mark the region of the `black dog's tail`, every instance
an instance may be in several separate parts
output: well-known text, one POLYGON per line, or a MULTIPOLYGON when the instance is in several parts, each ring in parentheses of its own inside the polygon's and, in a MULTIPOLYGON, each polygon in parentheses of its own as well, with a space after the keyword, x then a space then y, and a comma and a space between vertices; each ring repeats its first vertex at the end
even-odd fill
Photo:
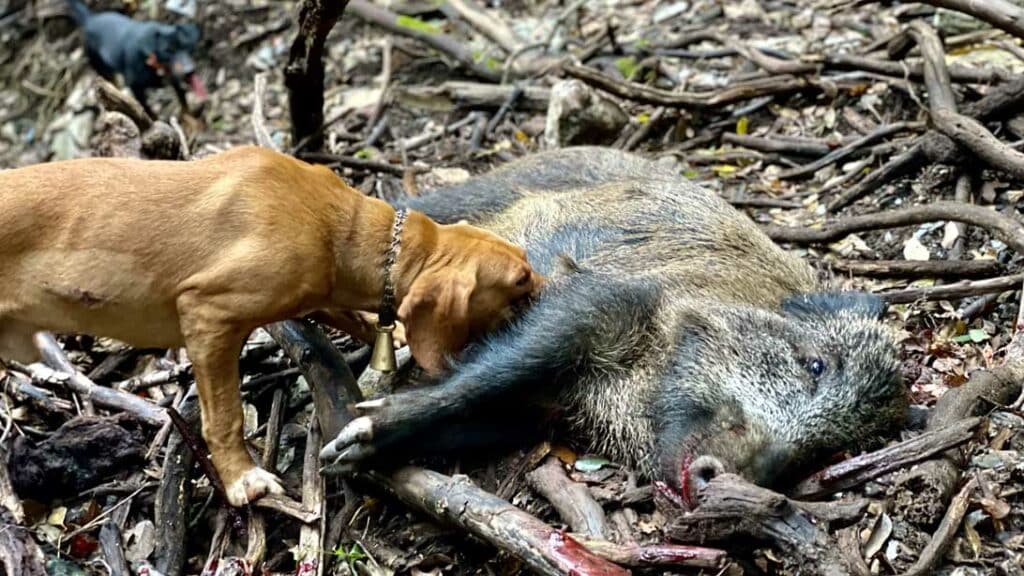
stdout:
POLYGON ((71 11, 72 16, 79 25, 84 25, 92 14, 87 5, 81 0, 66 0, 67 3, 71 11))

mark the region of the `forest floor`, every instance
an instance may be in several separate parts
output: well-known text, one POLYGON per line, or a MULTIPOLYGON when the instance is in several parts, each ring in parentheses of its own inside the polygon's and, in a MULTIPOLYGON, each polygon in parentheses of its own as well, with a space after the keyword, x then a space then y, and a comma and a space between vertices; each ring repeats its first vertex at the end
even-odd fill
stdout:
MULTIPOLYGON (((931 441, 897 466, 877 466, 853 482, 797 491, 774 504, 812 521, 810 540, 740 527, 718 542, 691 542, 727 551, 701 569, 663 549, 662 564, 633 571, 665 574, 814 573, 823 549, 840 549, 847 574, 1024 574, 1024 413, 1017 399, 1021 372, 1011 341, 1020 324, 1024 167, 1024 5, 1003 0, 925 2, 645 0, 436 2, 352 0, 326 41, 323 160, 364 193, 388 200, 458 181, 537 150, 574 144, 610 145, 665 162, 746 212, 775 239, 832 277, 837 286, 879 292, 892 304, 886 321, 896 330, 917 422, 893 443, 962 425, 969 434, 931 441), (982 374, 1012 381, 980 392, 983 420, 936 419, 934 406, 947 392, 968 389, 982 374), (848 503, 856 512, 798 512, 803 498, 848 503), (965 216, 964 204, 990 208, 981 216, 965 216), (932 4, 974 11, 982 20, 932 4)), ((410 508, 372 486, 341 486, 331 478, 313 554, 299 514, 254 507, 259 526, 244 539, 201 471, 167 457, 182 441, 170 425, 152 427, 108 412, 67 423, 85 411, 65 372, 33 370, 0 378, 0 572, 35 574, 118 574, 118 550, 133 573, 196 574, 298 573, 423 574, 516 574, 527 570, 516 556, 410 508), (59 462, 72 476, 48 485, 18 485, 26 470, 3 465, 13 451, 23 464, 40 447, 59 440, 75 443, 95 460, 59 462), (173 542, 155 509, 172 479, 182 480, 180 519, 188 537, 173 542)), ((283 73, 297 28, 298 2, 254 0, 197 1, 194 19, 167 9, 184 2, 97 0, 89 5, 167 21, 195 20, 204 32, 197 58, 210 95, 193 118, 185 117, 169 88, 150 97, 179 157, 196 158, 255 141, 254 105, 276 147, 294 152, 283 73), (265 95, 258 95, 256 77, 266 77, 265 95)), ((60 1, 7 1, 0 18, 0 168, 85 156, 110 149, 111 129, 78 33, 60 1)), ((633 471, 555 439, 475 461, 436 463, 440 473, 468 475, 478 487, 559 528, 568 523, 542 494, 534 469, 577 483, 603 509, 604 536, 636 565, 638 547, 666 542, 671 522, 650 486, 638 485, 633 471)), ((262 330, 254 334, 242 360, 248 436, 258 451, 279 439, 275 465, 292 495, 301 493, 313 409, 309 384, 287 354, 262 330)), ((182 351, 132 350, 109 340, 78 337, 59 340, 76 370, 96 383, 145 398, 158 409, 183 405, 192 379, 182 351)), ((369 350, 336 333, 334 338, 357 375, 366 365, 369 350)))

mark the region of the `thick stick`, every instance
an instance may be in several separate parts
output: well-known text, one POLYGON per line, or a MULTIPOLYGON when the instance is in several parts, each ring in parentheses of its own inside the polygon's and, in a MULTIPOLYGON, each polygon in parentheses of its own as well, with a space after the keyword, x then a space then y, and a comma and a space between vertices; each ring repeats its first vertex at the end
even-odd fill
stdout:
POLYGON ((1024 39, 1024 8, 1006 0, 922 0, 925 4, 966 13, 1020 38, 1024 39))
POLYGON ((314 407, 323 437, 333 439, 345 424, 352 419, 346 408, 346 402, 358 402, 362 396, 355 379, 343 356, 320 329, 306 321, 290 320, 269 325, 264 328, 299 368, 310 385, 314 402, 314 407))
POLYGON ((832 269, 860 276, 901 278, 947 278, 956 279, 993 277, 1005 271, 1005 267, 999 261, 992 259, 976 260, 940 260, 918 261, 896 260, 838 260, 831 263, 832 269))
MULTIPOLYGON (((155 516, 156 534, 155 568, 167 576, 180 576, 184 573, 187 556, 187 544, 188 511, 191 505, 192 493, 189 478, 194 462, 193 454, 181 434, 175 429, 169 436, 162 467, 161 481, 156 494, 155 516)), ((178 407, 182 416, 194 428, 193 434, 198 433, 198 426, 200 411, 197 394, 192 394, 185 397, 178 407)))
POLYGON ((669 91, 627 81, 622 81, 589 67, 567 64, 562 69, 568 74, 600 89, 619 97, 643 103, 672 107, 701 109, 720 107, 762 96, 794 92, 813 87, 812 83, 801 77, 786 75, 776 76, 737 83, 712 91, 698 93, 669 91))
POLYGON ((784 496, 752 484, 734 474, 722 474, 714 478, 699 492, 697 508, 674 519, 667 530, 673 540, 684 542, 723 542, 737 538, 742 539, 751 538, 772 543, 784 553, 783 562, 798 573, 843 575, 851 572, 837 546, 819 520, 784 496))
POLYGON ((62 382, 72 391, 100 406, 131 413, 147 424, 158 427, 167 422, 167 415, 165 410, 137 396, 97 385, 79 372, 66 357, 52 334, 45 332, 38 332, 34 337, 34 343, 48 365, 68 376, 62 382))
POLYGON ((877 294, 887 302, 893 304, 901 304, 919 301, 948 300, 980 295, 997 293, 1019 289, 1024 278, 1024 274, 1016 274, 1012 275, 976 281, 969 281, 937 286, 930 286, 919 288, 911 288, 877 294))
POLYGON ((307 139, 309 149, 318 150, 323 146, 323 134, 317 134, 323 123, 324 81, 323 52, 326 38, 345 9, 348 0, 304 0, 299 9, 299 28, 290 49, 288 62, 284 70, 285 84, 288 90, 290 115, 292 127, 292 142, 299 142, 307 139))
POLYGON ((408 505, 437 519, 452 523, 520 559, 536 573, 547 576, 578 575, 625 575, 629 572, 593 554, 572 538, 540 521, 503 500, 476 487, 465 476, 451 477, 428 470, 407 466, 388 477, 375 473, 369 474, 373 481, 387 488, 408 505))
POLYGON ((585 485, 572 481, 566 474, 558 458, 548 457, 542 465, 528 474, 527 479, 531 487, 550 502, 564 522, 569 525, 572 532, 589 538, 606 539, 608 530, 603 509, 593 498, 585 485))
POLYGON ((790 492, 790 496, 797 498, 813 499, 854 487, 888 472, 925 459, 962 444, 974 437, 977 428, 983 421, 979 418, 967 418, 942 429, 932 431, 874 452, 851 458, 822 470, 799 484, 790 492))
POLYGON ((713 569, 724 567, 728 554, 723 550, 696 546, 672 544, 655 544, 649 545, 631 544, 618 544, 603 540, 594 540, 583 537, 579 540, 592 552, 601 557, 621 565, 638 568, 657 568, 680 567, 713 569))
POLYGON ((802 244, 812 244, 832 242, 856 232, 922 224, 937 221, 948 221, 963 222, 985 228, 1020 254, 1024 254, 1024 227, 1016 220, 989 209, 970 204, 954 202, 935 202, 930 204, 851 217, 834 221, 819 229, 771 226, 761 228, 775 241, 802 244))
POLYGON ((431 47, 456 61, 477 76, 493 82, 499 81, 501 77, 500 67, 493 69, 478 61, 464 43, 446 34, 439 32, 426 32, 413 27, 399 25, 401 21, 398 14, 365 0, 351 0, 349 9, 352 14, 361 19, 384 29, 391 33, 413 38, 431 47))
MULTIPOLYGON (((836 211, 859 199, 863 195, 895 180, 913 173, 930 161, 956 164, 959 158, 959 149, 950 138, 937 130, 930 130, 905 152, 870 174, 855 186, 848 189, 834 199, 828 206, 828 211, 836 211)), ((1024 75, 1019 75, 1011 81, 996 87, 977 102, 963 106, 962 112, 966 115, 981 121, 989 121, 998 120, 1014 113, 1024 105, 1024 75)))

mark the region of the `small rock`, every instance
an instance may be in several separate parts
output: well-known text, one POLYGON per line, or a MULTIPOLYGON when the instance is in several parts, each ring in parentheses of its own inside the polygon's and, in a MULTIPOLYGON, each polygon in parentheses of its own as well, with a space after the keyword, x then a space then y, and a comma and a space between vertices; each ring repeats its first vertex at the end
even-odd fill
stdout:
POLYGON ((120 112, 103 112, 96 122, 92 147, 94 156, 105 157, 138 157, 141 153, 141 143, 139 130, 136 124, 127 116, 120 112))
POLYGON ((140 564, 146 561, 156 548, 156 532, 154 524, 149 520, 142 520, 124 534, 126 544, 125 555, 127 561, 133 564, 140 564))
POLYGON ((576 79, 559 82, 552 88, 545 130, 545 144, 550 149, 567 146, 586 144, 607 144, 614 140, 628 121, 628 117, 615 102, 601 95, 576 79))
POLYGON ((972 458, 971 465, 978 468, 991 469, 1001 469, 1015 465, 1020 459, 1019 454, 1014 451, 991 451, 972 458))
POLYGON ((156 121, 142 137, 141 151, 147 157, 153 159, 178 160, 181 156, 181 145, 177 132, 168 124, 162 121, 156 121))
POLYGON ((137 422, 125 414, 111 418, 81 416, 65 422, 51 437, 35 445, 23 436, 15 441, 10 457, 9 466, 12 486, 19 495, 45 503, 76 496, 116 474, 141 466, 145 461, 145 439, 137 422))

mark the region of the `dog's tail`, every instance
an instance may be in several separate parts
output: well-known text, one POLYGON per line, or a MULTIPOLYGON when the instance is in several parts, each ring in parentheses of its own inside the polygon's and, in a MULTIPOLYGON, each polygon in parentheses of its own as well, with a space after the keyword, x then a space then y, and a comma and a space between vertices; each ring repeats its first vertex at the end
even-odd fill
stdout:
POLYGON ((66 0, 68 6, 74 19, 80 26, 85 24, 85 23, 92 14, 87 5, 81 0, 66 0))

